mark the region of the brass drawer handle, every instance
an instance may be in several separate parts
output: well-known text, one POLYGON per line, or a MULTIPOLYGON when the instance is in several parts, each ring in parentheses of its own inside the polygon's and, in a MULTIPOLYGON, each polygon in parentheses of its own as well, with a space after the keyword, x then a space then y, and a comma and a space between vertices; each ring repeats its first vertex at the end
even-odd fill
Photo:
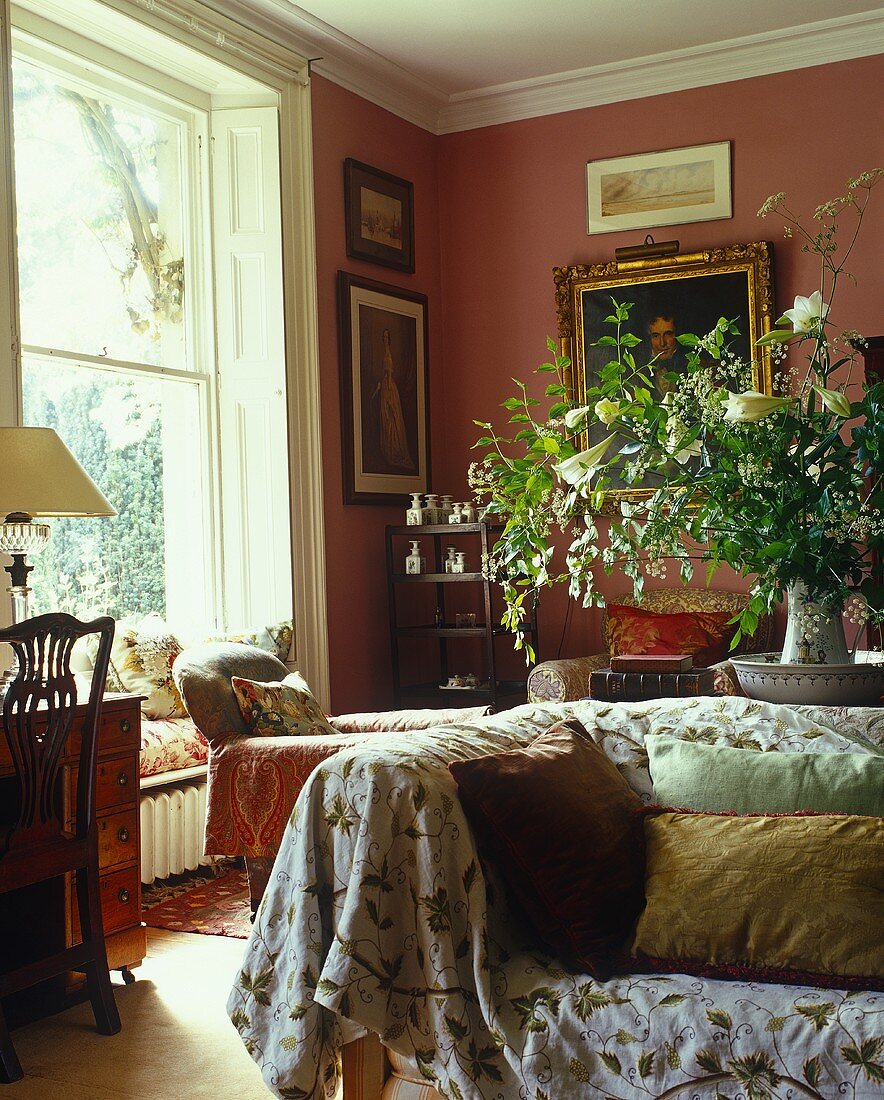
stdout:
POLYGON ((118 893, 118 898, 121 903, 126 904, 130 901, 130 893, 128 889, 122 888, 118 893))
POLYGON ((118 830, 118 838, 122 843, 126 843, 130 838, 130 834, 128 829, 124 826, 118 830))
POLYGON ((129 777, 126 771, 121 771, 117 777, 117 784, 122 787, 128 786, 129 781, 129 777))
POLYGON ((131 721, 127 718, 123 718, 120 722, 120 729, 122 733, 129 733, 131 729, 131 721))

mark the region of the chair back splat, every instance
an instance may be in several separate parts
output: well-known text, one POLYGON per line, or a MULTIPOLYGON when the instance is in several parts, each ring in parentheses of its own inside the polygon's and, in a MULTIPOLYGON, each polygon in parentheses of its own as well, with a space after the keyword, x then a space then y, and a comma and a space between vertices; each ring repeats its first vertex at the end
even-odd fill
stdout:
MULTIPOLYGON (((87 623, 60 612, 34 618, 0 631, 0 641, 10 644, 18 662, 18 670, 2 701, 2 727, 12 764, 17 791, 6 807, 0 806, 0 895, 73 871, 83 942, 0 975, 0 998, 69 970, 83 970, 99 1031, 114 1034, 121 1028, 108 971, 99 889, 98 848, 95 802, 95 770, 103 693, 115 623, 106 616, 87 623), (98 649, 84 721, 76 724, 80 744, 70 743, 78 696, 70 659, 76 641, 89 635, 98 635, 98 649), (75 823, 69 824, 70 808, 63 805, 60 768, 73 757, 77 763, 75 823)), ((17 1080, 23 1075, 0 1008, 0 1080, 17 1080)))

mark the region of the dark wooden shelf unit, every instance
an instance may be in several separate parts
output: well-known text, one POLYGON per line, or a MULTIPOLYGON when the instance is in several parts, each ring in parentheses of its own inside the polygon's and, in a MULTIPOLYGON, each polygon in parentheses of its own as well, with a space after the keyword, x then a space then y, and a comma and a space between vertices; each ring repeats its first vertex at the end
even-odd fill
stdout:
MULTIPOLYGON (((471 561, 484 560, 494 541, 494 532, 502 530, 500 526, 480 522, 464 524, 392 525, 386 528, 386 546, 391 646, 395 707, 418 700, 437 707, 487 702, 497 711, 505 698, 510 706, 526 697, 526 681, 499 679, 496 639, 510 636, 500 624, 499 597, 495 598, 494 587, 481 572, 444 573, 445 546, 455 544, 469 550, 471 561), (449 678, 451 648, 469 639, 482 642, 483 680, 487 679, 488 687, 441 688, 449 678), (400 643, 422 638, 437 641, 438 680, 403 684, 400 643), (402 585, 435 585, 435 601, 441 617, 441 624, 402 625, 400 614, 408 598, 402 585), (477 625, 457 628, 451 615, 446 616, 446 590, 448 585, 470 585, 478 590, 477 625), (402 573, 408 539, 421 539, 431 572, 416 575, 402 573)), ((537 640, 536 616, 525 629, 536 650, 537 640)))

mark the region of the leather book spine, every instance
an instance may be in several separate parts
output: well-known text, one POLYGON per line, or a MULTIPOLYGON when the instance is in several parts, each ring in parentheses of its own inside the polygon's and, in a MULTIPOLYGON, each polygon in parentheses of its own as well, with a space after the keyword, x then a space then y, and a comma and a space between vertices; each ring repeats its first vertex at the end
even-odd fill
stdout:
POLYGON ((590 676, 590 694, 591 698, 603 701, 612 701, 623 700, 623 681, 622 674, 615 673, 608 669, 593 671, 590 676))
POLYGON ((625 701, 634 702, 662 698, 693 697, 712 693, 714 686, 714 673, 708 669, 699 669, 681 673, 637 672, 618 672, 607 669, 590 673, 590 693, 592 698, 604 701, 625 701))

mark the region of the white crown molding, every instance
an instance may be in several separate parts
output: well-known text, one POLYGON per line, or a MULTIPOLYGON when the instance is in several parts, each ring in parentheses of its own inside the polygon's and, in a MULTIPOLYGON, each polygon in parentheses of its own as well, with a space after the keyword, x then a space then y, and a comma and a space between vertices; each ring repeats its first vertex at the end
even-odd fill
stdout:
POLYGON ((622 101, 636 99, 862 57, 884 52, 884 12, 879 11, 818 22, 804 26, 729 40, 707 46, 691 48, 535 79, 454 94, 440 113, 436 133, 449 133, 622 101))
POLYGON ((312 61, 311 69, 359 96, 428 131, 436 134, 440 112, 448 103, 448 95, 400 67, 333 27, 286 0, 207 0, 208 5, 279 43, 284 43, 312 61))
POLYGON ((315 60, 312 70, 396 115, 434 134, 455 132, 627 100, 646 97, 884 53, 884 12, 878 10, 646 57, 448 95, 293 4, 288 0, 207 0, 234 20, 315 60))

